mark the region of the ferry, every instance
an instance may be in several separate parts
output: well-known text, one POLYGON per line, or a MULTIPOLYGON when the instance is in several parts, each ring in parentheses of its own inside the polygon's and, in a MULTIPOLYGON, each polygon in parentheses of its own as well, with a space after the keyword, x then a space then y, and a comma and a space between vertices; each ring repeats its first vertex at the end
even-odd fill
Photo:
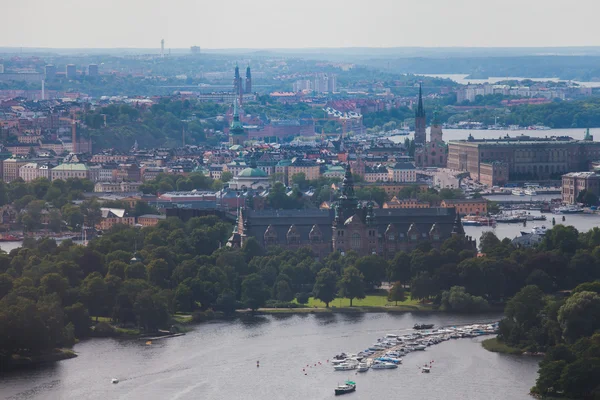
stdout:
POLYGON ((567 206, 563 206, 559 207, 556 209, 556 213, 563 214, 570 214, 581 213, 583 212, 583 208, 573 205, 569 205, 567 206))

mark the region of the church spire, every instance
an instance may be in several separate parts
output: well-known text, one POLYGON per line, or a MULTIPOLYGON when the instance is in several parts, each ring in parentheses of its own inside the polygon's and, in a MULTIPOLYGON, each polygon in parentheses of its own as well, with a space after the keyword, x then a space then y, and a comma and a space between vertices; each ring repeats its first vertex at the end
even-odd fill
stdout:
POLYGON ((418 104, 416 114, 416 118, 425 118, 425 114, 423 106, 422 93, 422 86, 423 85, 419 84, 419 93, 418 104))
POLYGON ((345 175, 345 176, 342 183, 342 193, 345 197, 349 198, 354 197, 354 183, 350 165, 349 162, 346 168, 345 175))

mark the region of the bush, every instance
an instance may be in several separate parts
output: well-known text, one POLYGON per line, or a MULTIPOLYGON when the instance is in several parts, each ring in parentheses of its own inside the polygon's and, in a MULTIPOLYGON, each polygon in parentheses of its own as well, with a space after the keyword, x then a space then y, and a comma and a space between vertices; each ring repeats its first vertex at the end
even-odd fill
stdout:
POLYGON ((114 327, 107 322, 102 321, 97 324, 92 328, 93 330, 93 336, 98 337, 111 337, 116 336, 117 333, 114 327))
POLYGON ((305 292, 301 292, 296 294, 296 299, 299 304, 307 304, 310 298, 310 294, 305 292))
POLYGON ((290 302, 278 301, 274 300, 270 300, 266 302, 265 307, 266 308, 299 308, 303 307, 303 305, 290 302))

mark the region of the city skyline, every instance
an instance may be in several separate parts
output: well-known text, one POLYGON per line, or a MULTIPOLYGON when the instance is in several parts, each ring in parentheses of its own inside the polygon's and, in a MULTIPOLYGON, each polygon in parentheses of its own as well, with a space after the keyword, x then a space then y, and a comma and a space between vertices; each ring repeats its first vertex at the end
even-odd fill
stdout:
POLYGON ((313 0, 292 4, 269 0, 214 2, 183 0, 177 2, 177 7, 168 8, 158 0, 121 2, 114 0, 107 0, 101 3, 80 3, 68 0, 62 1, 63 8, 40 0, 25 0, 4 5, 4 11, 10 16, 0 28, 0 47, 73 48, 159 48, 161 39, 165 39, 165 49, 187 48, 196 44, 205 49, 282 48, 405 47, 532 47, 591 46, 599 44, 595 39, 600 33, 600 28, 594 21, 594 11, 600 11, 600 6, 592 0, 580 0, 576 10, 565 2, 536 0, 521 1, 513 0, 489 4, 474 0, 457 0, 451 8, 442 0, 428 0, 401 4, 392 0, 373 0, 367 4, 356 0, 320 2, 313 0), (585 9, 573 19, 564 17, 585 9))

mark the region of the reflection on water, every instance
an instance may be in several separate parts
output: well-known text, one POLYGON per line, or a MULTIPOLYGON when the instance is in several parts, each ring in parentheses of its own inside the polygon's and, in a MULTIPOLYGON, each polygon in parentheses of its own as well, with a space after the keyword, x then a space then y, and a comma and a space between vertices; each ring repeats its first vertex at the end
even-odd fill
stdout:
MULTIPOLYGON (((24 399, 76 399, 80 400, 113 399, 177 399, 181 400, 204 399, 256 399, 317 400, 333 398, 333 387, 348 375, 333 370, 326 360, 341 352, 359 352, 387 333, 408 331, 416 322, 434 323, 439 326, 496 321, 502 316, 486 314, 472 316, 440 314, 353 314, 312 314, 285 316, 249 316, 239 320, 202 324, 187 335, 155 342, 150 347, 138 340, 97 339, 84 341, 74 347, 80 357, 61 362, 51 367, 13 373, 0 377, 0 392, 3 398, 24 399), (121 381, 117 386, 109 382, 115 376, 121 381)), ((477 339, 452 340, 409 355, 396 371, 372 371, 351 377, 358 383, 357 392, 352 395, 354 400, 381 398, 414 398, 456 400, 506 399, 529 400, 528 391, 535 381, 538 359, 523 357, 509 357, 485 351, 477 339), (416 366, 435 359, 435 367, 431 374, 421 374, 416 366)))

